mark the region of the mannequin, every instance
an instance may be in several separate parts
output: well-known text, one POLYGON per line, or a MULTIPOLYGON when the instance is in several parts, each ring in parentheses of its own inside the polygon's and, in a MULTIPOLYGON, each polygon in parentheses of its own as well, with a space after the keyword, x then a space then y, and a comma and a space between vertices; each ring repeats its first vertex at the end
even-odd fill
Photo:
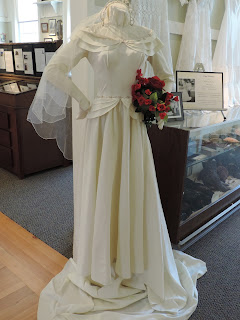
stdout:
MULTIPOLYGON (((60 91, 76 98, 82 111, 81 117, 86 117, 86 129, 83 136, 78 138, 83 140, 83 145, 80 162, 83 167, 77 178, 79 186, 75 206, 74 241, 74 256, 68 262, 60 274, 55 277, 42 292, 39 303, 38 320, 48 320, 76 319, 95 320, 116 319, 123 320, 134 319, 149 320, 149 314, 152 320, 172 319, 179 320, 187 320, 197 306, 196 280, 207 271, 204 263, 183 253, 172 250, 160 200, 151 148, 142 116, 136 112, 132 104, 131 87, 136 78, 136 71, 141 68, 144 73, 147 63, 151 64, 155 74, 165 81, 168 88, 172 86, 173 76, 161 52, 162 44, 153 31, 139 26, 131 25, 130 12, 125 4, 113 1, 97 16, 91 17, 72 34, 71 42, 59 50, 46 70, 40 90, 50 83, 54 90, 48 91, 54 101, 58 100, 59 106, 52 112, 50 104, 47 110, 53 120, 64 114, 60 91), (81 92, 67 77, 67 73, 83 58, 87 58, 94 71, 97 88, 97 95, 91 104, 81 92)), ((29 112, 42 118, 46 109, 39 110, 39 94, 29 112)))

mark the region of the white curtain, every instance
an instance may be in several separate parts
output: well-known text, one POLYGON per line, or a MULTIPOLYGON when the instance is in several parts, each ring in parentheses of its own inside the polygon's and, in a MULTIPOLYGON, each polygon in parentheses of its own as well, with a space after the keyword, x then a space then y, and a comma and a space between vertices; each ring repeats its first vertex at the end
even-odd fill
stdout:
MULTIPOLYGON (((193 70, 196 63, 201 63, 204 65, 205 71, 212 71, 212 56, 211 35, 211 31, 210 18, 214 0, 190 0, 189 3, 185 21, 183 36, 177 63, 176 70, 191 71, 193 70)), ((183 5, 188 2, 180 0, 183 5)))
POLYGON ((150 29, 153 29, 164 44, 164 48, 162 50, 165 58, 171 70, 173 70, 172 59, 170 44, 170 38, 168 16, 168 0, 132 0, 133 15, 137 23, 150 29))
MULTIPOLYGON (((224 73, 224 86, 225 108, 240 105, 240 0, 225 0, 225 12, 221 27, 219 36, 214 56, 213 63, 213 71, 220 71, 224 73)), ((233 116, 232 112, 236 113, 237 110, 233 111, 233 109, 230 112, 232 118, 233 116)))

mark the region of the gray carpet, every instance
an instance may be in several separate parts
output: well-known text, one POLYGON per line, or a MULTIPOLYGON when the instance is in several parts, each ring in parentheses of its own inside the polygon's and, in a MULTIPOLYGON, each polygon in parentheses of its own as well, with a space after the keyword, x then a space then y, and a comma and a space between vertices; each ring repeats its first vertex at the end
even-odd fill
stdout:
MULTIPOLYGON (((13 175, 1 169, 0 170, 0 210, 12 219, 42 240, 68 258, 72 256, 73 214, 72 167, 54 169, 30 176, 23 180, 20 180, 13 175)), ((240 215, 236 213, 188 249, 185 251, 189 254, 201 259, 207 263, 208 270, 207 274, 198 281, 199 301, 198 308, 191 318, 191 320, 240 320, 240 314, 240 226, 240 215)))
POLYGON ((72 257, 73 218, 73 187, 72 166, 64 168, 62 167, 31 175, 22 180, 20 180, 14 175, 0 168, 0 211, 19 224, 40 239, 68 258, 72 257))

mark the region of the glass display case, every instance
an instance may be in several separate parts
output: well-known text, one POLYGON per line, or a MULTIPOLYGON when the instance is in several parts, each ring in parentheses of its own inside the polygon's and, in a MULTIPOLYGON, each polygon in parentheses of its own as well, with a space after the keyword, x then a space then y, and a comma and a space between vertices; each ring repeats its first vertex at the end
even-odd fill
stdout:
POLYGON ((19 94, 23 92, 28 92, 32 90, 36 90, 38 86, 38 81, 28 80, 29 81, 19 80, 11 80, 13 81, 5 80, 0 80, 0 92, 4 93, 13 94, 19 94))
POLYGON ((179 124, 170 124, 161 131, 154 126, 149 131, 149 135, 153 152, 160 194, 165 215, 170 235, 172 242, 176 244, 209 221, 224 210, 240 199, 240 120, 228 121, 217 124, 200 128, 186 128, 179 124))
POLYGON ((222 198, 229 193, 240 186, 240 121, 232 121, 222 124, 218 124, 208 127, 189 130, 189 137, 186 170, 184 184, 184 191, 181 212, 181 223, 193 216, 200 210, 222 198))
POLYGON ((27 120, 27 116, 29 108, 34 98, 40 79, 41 78, 36 78, 12 75, 0 74, 0 168, 7 170, 16 175, 21 179, 30 174, 47 169, 56 167, 61 165, 65 166, 71 163, 65 159, 58 148, 55 140, 45 140, 39 137, 32 126, 27 120))

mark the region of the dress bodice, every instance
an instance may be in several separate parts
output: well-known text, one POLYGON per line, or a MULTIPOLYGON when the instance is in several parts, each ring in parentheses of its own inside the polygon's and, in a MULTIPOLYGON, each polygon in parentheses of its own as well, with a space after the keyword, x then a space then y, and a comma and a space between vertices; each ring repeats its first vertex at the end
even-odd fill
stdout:
POLYGON ((106 51, 98 52, 89 52, 88 59, 93 68, 95 76, 95 81, 97 88, 97 97, 131 97, 131 87, 134 83, 136 78, 136 71, 142 67, 147 58, 145 54, 141 52, 135 51, 130 48, 123 42, 118 45, 115 49, 106 51))

